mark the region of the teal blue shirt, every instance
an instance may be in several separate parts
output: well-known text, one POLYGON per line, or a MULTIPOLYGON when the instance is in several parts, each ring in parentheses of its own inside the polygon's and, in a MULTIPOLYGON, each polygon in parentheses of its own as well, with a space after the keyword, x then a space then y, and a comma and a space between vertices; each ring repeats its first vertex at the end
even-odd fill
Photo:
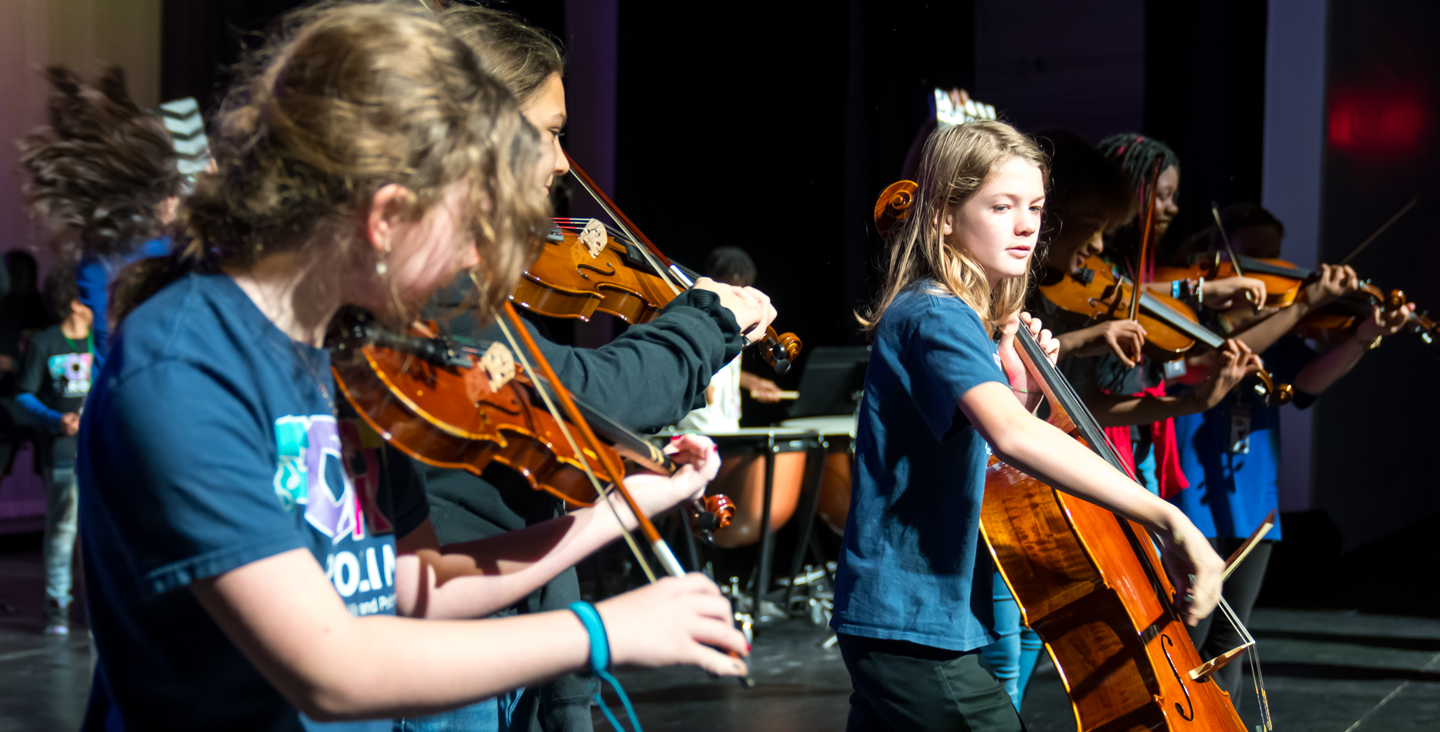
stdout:
POLYGON ((837 632, 878 639, 901 640, 948 650, 968 651, 993 642, 992 562, 979 536, 980 509, 990 448, 958 407, 959 398, 983 382, 1008 383, 1000 365, 997 348, 976 313, 959 298, 924 291, 933 282, 921 282, 899 295, 887 309, 876 330, 859 416, 852 498, 836 580, 834 628, 837 632))

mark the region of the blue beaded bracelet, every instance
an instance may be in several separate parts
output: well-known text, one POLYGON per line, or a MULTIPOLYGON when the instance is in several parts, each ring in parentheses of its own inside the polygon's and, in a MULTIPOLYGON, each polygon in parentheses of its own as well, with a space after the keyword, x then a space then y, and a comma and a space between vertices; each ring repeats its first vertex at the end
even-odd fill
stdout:
POLYGON ((611 656, 607 634, 602 620, 597 610, 589 602, 577 601, 569 605, 569 609, 576 614, 587 631, 591 642, 590 663, 591 688, 596 703, 614 728, 623 732, 624 728, 605 703, 601 694, 601 682, 608 682, 614 689, 625 709, 635 732, 642 732, 632 705, 621 685, 609 671, 611 663, 611 656))

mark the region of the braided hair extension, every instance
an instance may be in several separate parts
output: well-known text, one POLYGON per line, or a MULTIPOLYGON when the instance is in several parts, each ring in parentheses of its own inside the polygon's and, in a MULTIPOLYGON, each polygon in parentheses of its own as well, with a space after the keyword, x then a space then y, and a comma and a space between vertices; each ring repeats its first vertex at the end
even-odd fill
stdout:
POLYGON ((124 70, 110 65, 93 87, 85 85, 78 74, 62 66, 50 66, 43 73, 51 87, 46 124, 17 142, 20 152, 20 168, 31 178, 22 191, 33 213, 52 227, 51 246, 66 259, 129 253, 137 244, 158 234, 162 228, 161 209, 167 199, 179 194, 181 182, 171 138, 159 117, 137 107, 127 91, 124 70))
MULTIPOLYGON (((1180 161, 1174 150, 1160 140, 1135 133, 1121 133, 1103 139, 1097 146, 1102 154, 1118 163, 1127 175, 1137 200, 1145 190, 1154 169, 1155 161, 1159 158, 1161 171, 1171 167, 1180 168, 1180 161)), ((1145 206, 1139 205, 1135 220, 1105 237, 1106 258, 1127 268, 1132 267, 1140 244, 1145 206)), ((1132 277, 1137 273, 1129 272, 1132 277)), ((1152 245, 1152 257, 1155 249, 1152 245)))

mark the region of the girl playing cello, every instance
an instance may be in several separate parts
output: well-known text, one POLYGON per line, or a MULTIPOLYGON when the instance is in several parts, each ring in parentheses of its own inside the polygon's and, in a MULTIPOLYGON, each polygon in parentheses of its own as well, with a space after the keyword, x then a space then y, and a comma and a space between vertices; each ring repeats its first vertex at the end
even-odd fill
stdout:
POLYGON ((1041 392, 1017 356, 1012 342, 1020 326, 1029 328, 1053 359, 1057 346, 1036 320, 1020 315, 1045 200, 1045 157, 1033 142, 1003 123, 982 120, 938 132, 925 141, 914 210, 893 235, 885 284, 876 306, 860 319, 874 342, 859 418, 854 492, 836 582, 836 611, 832 624, 853 683, 849 729, 1021 729, 1021 722, 1002 685, 979 667, 977 649, 992 641, 991 561, 979 543, 979 513, 987 456, 992 452, 1046 482, 1143 524, 1160 535, 1167 564, 1190 602, 1186 619, 1193 624, 1209 614, 1217 601, 1222 563, 1195 528, 1175 507, 1147 493, 1074 440, 1030 414, 1041 392))

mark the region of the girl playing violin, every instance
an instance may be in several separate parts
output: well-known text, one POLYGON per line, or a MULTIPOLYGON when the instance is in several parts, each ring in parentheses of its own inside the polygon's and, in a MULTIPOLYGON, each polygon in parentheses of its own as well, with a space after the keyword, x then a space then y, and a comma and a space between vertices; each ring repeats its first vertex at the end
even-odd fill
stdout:
MULTIPOLYGON (((1192 485, 1170 499, 1191 519, 1223 556, 1235 552, 1271 511, 1278 511, 1278 482, 1281 444, 1279 408, 1267 406, 1239 389, 1207 412, 1177 418, 1175 422, 1182 466, 1192 485)), ((1257 331, 1267 339, 1255 341, 1277 378, 1293 384, 1295 408, 1304 409, 1380 343, 1383 337, 1402 330, 1413 304, 1383 314, 1378 307, 1347 336, 1319 355, 1297 335, 1272 336, 1286 333, 1315 302, 1322 303, 1353 288, 1358 278, 1350 268, 1325 266, 1320 279, 1306 287, 1297 303, 1274 313, 1244 335, 1255 338, 1257 331)), ((1237 256, 1278 258, 1284 229, 1280 221, 1260 206, 1244 204, 1227 208, 1220 217, 1237 256)), ((1274 542, 1282 537, 1278 521, 1225 582, 1223 594, 1243 626, 1247 621, 1259 592, 1274 542)), ((1191 638, 1204 659, 1211 659, 1244 643, 1237 629, 1229 623, 1208 618, 1191 629, 1191 638)), ((1231 663, 1214 674, 1220 688, 1236 693, 1243 664, 1231 663)), ((1201 252, 1209 241, 1219 246, 1219 231, 1212 226, 1193 237, 1188 249, 1201 252)))
POLYGON ((1013 340, 1023 324, 1053 359, 1058 345, 1036 320, 1020 313, 1045 201, 1046 158, 1033 143, 1006 124, 983 120, 932 134, 923 150, 914 211, 893 235, 885 285, 875 307, 859 319, 874 341, 859 417, 855 484, 836 582, 835 630, 853 685, 849 729, 1021 729, 1021 722, 1003 687, 978 665, 977 649, 992 641, 991 561, 979 542, 979 514, 987 457, 992 452, 1044 481, 1146 525, 1162 537, 1167 564, 1194 599, 1185 612, 1191 624, 1209 614, 1217 599, 1222 563, 1180 511, 1143 490, 1070 437, 1033 416, 1041 391, 1015 353, 1013 340))
MULTIPOLYGON (((1171 417, 1209 410, 1246 377, 1262 367, 1244 342, 1229 341, 1222 350, 1201 356, 1210 367, 1196 389, 1182 397, 1164 394, 1164 377, 1156 363, 1141 363, 1140 355, 1146 333, 1140 323, 1130 320, 1114 320, 1075 330, 1065 324, 1065 312, 1037 291, 1029 300, 1030 309, 1059 332, 1061 370, 1119 448, 1122 459, 1132 460, 1146 487, 1165 496, 1185 485, 1168 438, 1171 417)), ((1111 242, 1128 240, 1121 232, 1128 229, 1136 208, 1136 181, 1074 134, 1059 131, 1044 133, 1053 149, 1052 164, 1054 183, 1047 226, 1055 233, 1046 253, 1047 277, 1075 276, 1089 258, 1109 252, 1111 242)), ((1156 230, 1162 231, 1175 210, 1173 189, 1178 183, 1178 167, 1170 166, 1161 175, 1162 186, 1171 186, 1155 202, 1156 230)), ((1254 282, 1241 280, 1213 288, 1210 304, 1234 300, 1254 282)), ((1153 148, 1167 150, 1159 143, 1150 141, 1153 148)))
MULTIPOLYGON (((752 287, 739 287, 701 278, 694 289, 680 294, 651 322, 626 328, 626 332, 601 348, 574 348, 547 339, 541 319, 532 319, 532 334, 563 383, 579 398, 632 429, 649 433, 680 420, 691 410, 706 405, 705 392, 713 376, 740 354, 749 333, 761 335, 776 314, 766 295, 752 287)), ((565 101, 563 53, 553 39, 511 14, 483 7, 457 4, 440 14, 441 22, 474 51, 482 68, 504 84, 518 100, 521 114, 540 132, 541 145, 554 155, 537 190, 544 194, 571 169, 559 141, 570 116, 565 101)), ((534 490, 511 470, 488 470, 483 478, 464 471, 417 465, 427 491, 435 536, 446 546, 478 541, 553 519, 564 510, 557 500, 534 490)), ((425 719, 405 719, 407 729, 421 730, 460 724, 501 714, 509 726, 552 731, 591 729, 591 692, 587 681, 569 675, 543 687, 531 686, 491 702, 425 719)), ((430 310, 451 334, 483 343, 505 340, 496 326, 487 326, 465 311, 475 300, 466 277, 457 286, 440 290, 430 310)), ((555 578, 502 612, 530 613, 564 608, 581 597, 575 569, 566 565, 555 578)))
MULTIPOLYGON (((698 574, 617 597, 590 609, 484 621, 418 621, 484 615, 513 602, 618 533, 618 520, 603 511, 586 511, 445 557, 420 529, 428 520, 424 495, 412 478, 361 491, 344 466, 349 450, 336 423, 335 384, 320 340, 341 306, 361 306, 400 325, 460 269, 484 265, 478 276, 502 297, 518 275, 526 240, 549 222, 539 184, 553 164, 504 88, 480 70, 470 49, 413 4, 376 3, 303 10, 285 19, 286 36, 261 51, 250 78, 233 89, 217 127, 217 171, 203 176, 185 215, 192 241, 172 258, 135 264, 152 295, 126 316, 82 419, 79 463, 82 545, 99 661, 85 729, 313 730, 318 721, 381 720, 345 728, 390 729, 392 717, 441 711, 584 668, 599 657, 605 636, 614 663, 654 666, 687 663, 732 676, 744 666, 703 644, 743 653, 744 637, 732 627, 729 603, 698 574)), ((675 445, 683 468, 671 479, 642 475, 635 485, 657 511, 697 494, 717 468, 709 443, 695 439, 675 445)))

